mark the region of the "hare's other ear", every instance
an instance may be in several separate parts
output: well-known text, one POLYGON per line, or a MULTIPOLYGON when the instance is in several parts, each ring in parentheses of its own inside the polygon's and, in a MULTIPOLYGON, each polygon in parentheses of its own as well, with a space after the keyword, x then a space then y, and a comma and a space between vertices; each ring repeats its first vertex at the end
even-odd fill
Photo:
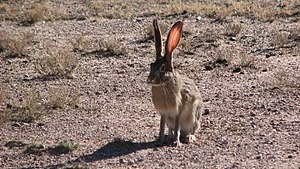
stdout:
POLYGON ((155 46, 156 50, 156 59, 160 58, 161 56, 162 46, 162 42, 160 29, 158 25, 157 19, 156 19, 153 21, 154 33, 155 46))
POLYGON ((165 49, 165 55, 168 62, 171 67, 172 67, 172 55, 173 51, 178 45, 180 41, 182 32, 183 23, 181 21, 177 21, 172 27, 168 35, 166 44, 165 49))

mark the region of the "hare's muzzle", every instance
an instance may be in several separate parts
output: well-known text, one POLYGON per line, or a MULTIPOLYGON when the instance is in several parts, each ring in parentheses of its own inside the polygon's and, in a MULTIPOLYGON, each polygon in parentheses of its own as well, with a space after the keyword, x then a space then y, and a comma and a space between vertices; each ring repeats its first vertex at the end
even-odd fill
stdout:
POLYGON ((148 77, 147 80, 147 84, 152 84, 153 83, 151 78, 148 77))

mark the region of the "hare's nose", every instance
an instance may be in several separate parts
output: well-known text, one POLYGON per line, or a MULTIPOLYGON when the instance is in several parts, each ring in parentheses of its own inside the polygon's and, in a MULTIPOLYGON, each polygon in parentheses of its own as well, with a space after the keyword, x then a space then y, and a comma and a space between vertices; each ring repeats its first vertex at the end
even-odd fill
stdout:
POLYGON ((150 84, 151 84, 152 80, 149 78, 147 78, 147 83, 150 84))

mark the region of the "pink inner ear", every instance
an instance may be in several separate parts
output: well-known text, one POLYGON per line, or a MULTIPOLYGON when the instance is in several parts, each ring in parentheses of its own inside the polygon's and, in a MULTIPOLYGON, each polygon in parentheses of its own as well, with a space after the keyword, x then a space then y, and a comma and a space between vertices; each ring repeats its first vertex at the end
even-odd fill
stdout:
POLYGON ((166 47, 165 51, 167 56, 170 56, 175 48, 178 46, 181 36, 182 32, 182 28, 183 24, 181 21, 179 21, 175 23, 171 29, 168 36, 167 41, 166 47))

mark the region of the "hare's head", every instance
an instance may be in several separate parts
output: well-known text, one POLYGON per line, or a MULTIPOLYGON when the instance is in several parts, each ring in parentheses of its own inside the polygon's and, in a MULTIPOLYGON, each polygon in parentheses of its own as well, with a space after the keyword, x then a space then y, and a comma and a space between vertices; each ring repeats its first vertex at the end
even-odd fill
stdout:
POLYGON ((177 21, 172 27, 168 35, 165 47, 165 54, 163 55, 161 54, 162 50, 162 41, 161 34, 156 18, 153 22, 154 30, 154 34, 156 53, 156 58, 155 62, 151 63, 150 66, 150 73, 147 80, 147 83, 156 86, 163 84, 173 77, 174 70, 173 65, 173 52, 174 50, 178 45, 181 37, 183 24, 181 21, 177 21))

